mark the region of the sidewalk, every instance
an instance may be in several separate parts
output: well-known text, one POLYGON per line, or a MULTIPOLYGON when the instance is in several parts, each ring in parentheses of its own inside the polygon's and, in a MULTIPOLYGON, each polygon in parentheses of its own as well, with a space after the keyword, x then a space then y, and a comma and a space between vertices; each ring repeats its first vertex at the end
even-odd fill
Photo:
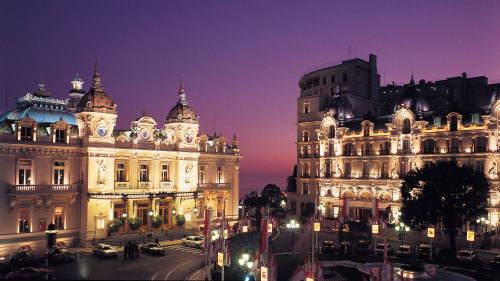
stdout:
MULTIPOLYGON (((73 247, 75 248, 69 248, 71 252, 78 253, 92 253, 93 248, 89 247, 90 248, 77 247, 73 247)), ((162 246, 162 247, 179 244, 181 243, 181 242, 180 238, 179 240, 167 241, 158 243, 162 246)), ((122 252, 124 251, 124 247, 115 247, 118 252, 122 252)))
POLYGON ((205 276, 205 267, 203 267, 195 271, 184 280, 204 280, 205 276))

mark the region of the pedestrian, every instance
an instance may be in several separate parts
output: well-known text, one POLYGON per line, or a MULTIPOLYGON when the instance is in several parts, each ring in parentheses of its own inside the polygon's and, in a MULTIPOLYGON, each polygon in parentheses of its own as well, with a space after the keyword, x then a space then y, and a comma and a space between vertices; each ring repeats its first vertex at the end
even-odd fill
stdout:
POLYGON ((136 257, 139 257, 139 247, 137 243, 134 244, 134 245, 136 257))
POLYGON ((129 241, 128 244, 128 251, 127 251, 129 258, 133 258, 133 246, 131 241, 129 241))
POLYGON ((159 239, 157 237, 155 240, 156 245, 157 244, 159 244, 159 239))
POLYGON ((124 247, 124 257, 125 259, 129 258, 127 257, 128 253, 129 248, 128 250, 128 244, 125 244, 124 247))

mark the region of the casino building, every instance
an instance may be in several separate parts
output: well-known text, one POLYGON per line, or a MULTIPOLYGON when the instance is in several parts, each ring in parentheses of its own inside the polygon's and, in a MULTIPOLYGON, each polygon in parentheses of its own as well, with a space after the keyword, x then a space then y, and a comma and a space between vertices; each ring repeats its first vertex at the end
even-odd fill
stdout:
POLYGON ((161 220, 161 226, 155 229, 169 229, 174 227, 177 215, 184 215, 186 228, 198 228, 204 222, 203 215, 206 208, 213 210, 215 219, 221 217, 225 203, 226 217, 236 218, 238 211, 239 181, 239 162, 241 157, 235 135, 228 146, 224 136, 210 136, 199 132, 198 116, 188 104, 182 83, 178 95, 179 100, 166 115, 165 122, 160 126, 145 112, 131 123, 130 131, 115 129, 117 115, 115 103, 103 89, 96 62, 91 89, 86 94, 82 87, 84 83, 78 75, 72 82, 72 87, 67 100, 52 99, 42 83, 37 92, 27 94, 16 101, 17 108, 0 116, 0 190, 2 225, 0 229, 0 254, 11 252, 21 245, 29 244, 33 249, 43 249, 45 245, 45 231, 49 223, 54 223, 58 230, 58 240, 70 245, 88 245, 92 239, 108 237, 110 219, 120 219, 122 224, 117 233, 138 232, 130 227, 128 220, 139 221, 141 230, 153 230, 152 220, 161 220))
MULTIPOLYGON (((381 103, 370 94, 359 95, 361 89, 372 89, 365 86, 375 82, 369 67, 370 63, 356 59, 341 64, 316 70, 305 75, 299 82, 301 93, 297 101, 297 171, 295 192, 289 192, 288 207, 295 215, 307 215, 314 207, 314 201, 319 195, 320 208, 325 216, 334 218, 341 215, 344 197, 349 198, 351 216, 358 219, 371 214, 372 202, 376 197, 379 201, 379 211, 385 211, 390 204, 393 220, 397 220, 398 212, 401 206, 400 185, 409 171, 437 161, 455 159, 459 164, 470 165, 482 172, 490 179, 491 188, 488 203, 488 221, 490 229, 498 226, 500 213, 500 180, 499 176, 500 152, 500 102, 495 91, 500 92, 500 84, 476 85, 474 89, 483 88, 493 91, 480 94, 468 90, 465 85, 461 88, 468 99, 487 100, 481 105, 462 102, 463 106, 457 106, 456 95, 448 95, 450 88, 443 88, 442 99, 450 102, 435 109, 420 90, 424 85, 416 85, 412 77, 409 84, 397 88, 400 93, 389 107, 385 105, 390 99, 381 103), (352 102, 364 98, 364 104, 369 105, 363 108, 352 102), (349 79, 355 80, 350 84, 342 85, 349 79), (351 93, 356 87, 358 95, 351 93), (383 108, 390 108, 384 113, 383 108), (338 76, 345 78, 339 81, 338 76)), ((434 85, 430 84, 429 88, 435 91, 434 85)), ((462 81, 468 82, 465 76, 462 81)), ((370 54, 370 62, 374 59, 370 54)))

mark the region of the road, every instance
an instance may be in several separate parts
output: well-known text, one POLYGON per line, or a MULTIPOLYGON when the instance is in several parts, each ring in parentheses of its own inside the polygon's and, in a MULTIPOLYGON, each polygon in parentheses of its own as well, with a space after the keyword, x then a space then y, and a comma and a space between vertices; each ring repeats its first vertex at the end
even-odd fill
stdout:
MULTIPOLYGON (((292 232, 285 228, 280 228, 278 236, 274 239, 273 244, 277 252, 291 252, 292 238, 292 232)), ((338 238, 337 233, 322 231, 318 233, 318 241, 319 245, 322 241, 331 241, 338 244, 338 238)), ((493 253, 485 252, 478 252, 478 257, 482 265, 488 267, 490 262, 497 254, 493 253)), ((398 249, 401 244, 401 240, 389 240, 388 242, 394 250, 394 253, 398 249)), ((295 232, 293 236, 293 242, 297 244, 300 241, 303 234, 302 232, 295 232)), ((417 247, 420 245, 419 243, 409 242, 405 240, 404 243, 405 245, 409 245, 417 247)), ((307 239, 307 243, 302 244, 306 245, 307 251, 309 251, 311 243, 309 239, 307 239)), ((383 239, 378 238, 376 243, 383 243, 383 239)))
POLYGON ((50 266, 55 272, 55 279, 73 279, 130 280, 183 280, 195 271, 204 265, 204 259, 202 250, 182 246, 182 245, 165 246, 165 256, 152 256, 141 253, 138 258, 130 259, 124 259, 123 252, 119 253, 119 257, 115 259, 104 259, 85 253, 80 254, 80 260, 70 264, 65 264, 50 266))

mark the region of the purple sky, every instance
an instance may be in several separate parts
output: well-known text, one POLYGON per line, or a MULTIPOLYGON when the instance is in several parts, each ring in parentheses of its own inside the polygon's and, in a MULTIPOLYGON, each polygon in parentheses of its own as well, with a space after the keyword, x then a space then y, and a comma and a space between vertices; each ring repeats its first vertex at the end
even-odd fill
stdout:
POLYGON ((118 128, 129 128, 131 122, 145 109, 161 126, 167 113, 177 100, 177 92, 182 72, 188 102, 200 117, 200 131, 213 134, 213 117, 216 112, 216 131, 229 138, 236 133, 240 141, 241 152, 245 157, 241 165, 241 194, 264 187, 267 182, 285 186, 286 177, 291 174, 296 158, 295 142, 296 100, 299 94, 298 79, 305 70, 324 63, 347 59, 350 44, 358 57, 367 60, 369 53, 377 54, 381 82, 407 83, 412 70, 416 79, 437 80, 467 72, 469 76, 485 75, 493 82, 500 82, 500 1, 383 1, 272 1, 2 1, 0 5, 0 72, 1 112, 5 111, 5 83, 8 82, 8 109, 14 108, 14 98, 36 90, 42 71, 44 83, 54 98, 66 98, 72 79, 78 71, 85 82, 85 90, 90 86, 94 60, 98 55, 102 85, 118 106, 118 128))

